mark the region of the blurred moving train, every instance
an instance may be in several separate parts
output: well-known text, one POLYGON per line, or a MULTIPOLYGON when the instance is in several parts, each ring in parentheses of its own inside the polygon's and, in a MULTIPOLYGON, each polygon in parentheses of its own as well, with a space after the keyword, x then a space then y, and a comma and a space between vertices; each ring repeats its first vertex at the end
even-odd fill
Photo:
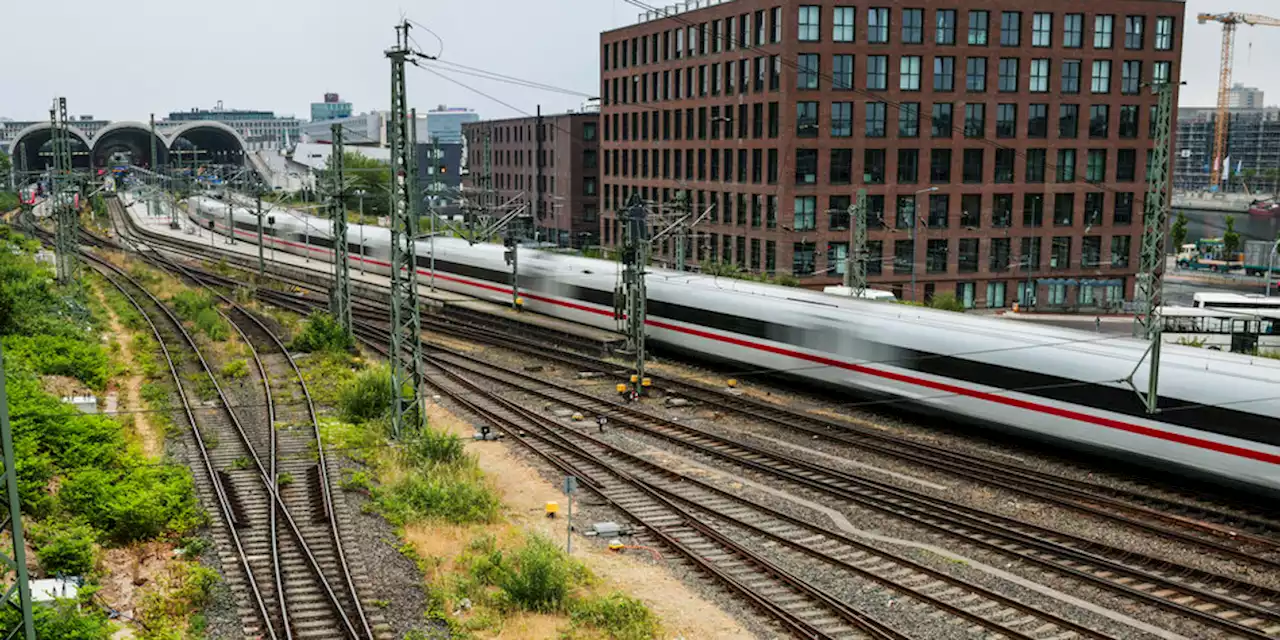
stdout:
MULTIPOLYGON (((1280 495, 1280 361, 1166 344, 1161 363, 1159 413, 1148 415, 1134 388, 1146 390, 1145 341, 1008 320, 838 297, 794 288, 650 268, 648 278, 648 339, 672 350, 733 363, 749 371, 769 371, 844 390, 852 403, 874 397, 919 411, 1067 445, 1090 452, 1268 494, 1280 495)), ((519 249, 519 286, 528 310, 614 331, 614 292, 620 278, 616 262, 519 249)), ((504 304, 511 299, 511 275, 500 246, 438 237, 434 243, 437 287, 504 304)), ((328 220, 274 209, 263 239, 277 249, 324 259, 332 255, 328 220)), ((254 211, 235 206, 227 229, 227 201, 195 197, 191 214, 200 226, 256 243, 258 219, 254 211)), ((351 224, 347 238, 352 262, 363 261, 367 271, 389 273, 389 229, 351 224)), ((429 274, 431 243, 417 242, 419 273, 429 274)))

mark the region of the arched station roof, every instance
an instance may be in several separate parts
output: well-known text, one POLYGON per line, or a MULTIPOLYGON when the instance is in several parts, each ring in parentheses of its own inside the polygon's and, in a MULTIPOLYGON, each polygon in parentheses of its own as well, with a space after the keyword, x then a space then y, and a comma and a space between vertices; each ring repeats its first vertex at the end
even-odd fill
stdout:
MULTIPOLYGON (((20 160, 16 157, 25 146, 26 157, 22 159, 20 166, 32 171, 41 170, 54 163, 50 154, 52 138, 52 124, 45 122, 41 122, 29 126, 19 131, 13 138, 10 144, 10 151, 16 163, 20 160)), ((73 167, 86 168, 90 167, 90 154, 91 146, 89 138, 83 131, 69 124, 67 128, 70 135, 73 167)))
MULTIPOLYGON (((120 151, 129 151, 132 155, 134 164, 145 167, 152 167, 156 163, 151 157, 151 132, 148 124, 140 122, 124 121, 113 123, 99 130, 94 137, 92 149, 94 167, 104 167, 110 162, 111 154, 120 151)), ((159 133, 155 133, 155 148, 160 162, 164 162, 168 156, 169 142, 159 133)))
POLYGON ((169 151, 175 152, 182 148, 192 145, 210 154, 213 160, 220 164, 242 163, 247 146, 242 136, 233 128, 223 123, 214 121, 194 121, 185 124, 169 133, 169 151))

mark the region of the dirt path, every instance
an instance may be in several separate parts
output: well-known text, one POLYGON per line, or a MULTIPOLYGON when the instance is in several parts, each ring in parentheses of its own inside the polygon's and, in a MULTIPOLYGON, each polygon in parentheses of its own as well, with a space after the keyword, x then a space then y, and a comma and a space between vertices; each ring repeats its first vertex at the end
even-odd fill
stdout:
MULTIPOLYGON (((132 335, 125 329, 100 288, 95 286, 93 292, 103 306, 106 312, 112 336, 120 346, 120 356, 127 365, 129 373, 123 380, 124 401, 120 409, 127 411, 138 411, 144 408, 141 392, 143 381, 139 364, 135 359, 132 349, 132 335)), ((163 437, 159 429, 151 422, 146 412, 131 413, 132 421, 124 420, 120 422, 131 422, 135 434, 144 454, 148 458, 158 458, 163 452, 163 437)))
MULTIPOLYGON (((618 555, 581 536, 575 536, 573 553, 607 586, 606 591, 619 590, 644 601, 662 621, 664 637, 709 640, 749 639, 756 637, 722 609, 670 574, 666 568, 626 555, 618 555)), ((543 518, 543 506, 549 500, 565 501, 559 487, 546 481, 537 470, 510 450, 514 443, 472 442, 473 428, 437 404, 428 405, 429 422, 435 428, 454 433, 466 439, 468 451, 477 456, 480 468, 501 494, 509 514, 509 523, 489 532, 502 539, 506 528, 515 527, 538 532, 560 541, 565 536, 564 521, 543 518)), ((480 531, 466 527, 408 526, 404 534, 406 540, 424 557, 450 557, 463 549, 480 531)), ((527 639, 554 637, 556 628, 565 621, 551 616, 526 615, 509 621, 500 638, 527 639)))

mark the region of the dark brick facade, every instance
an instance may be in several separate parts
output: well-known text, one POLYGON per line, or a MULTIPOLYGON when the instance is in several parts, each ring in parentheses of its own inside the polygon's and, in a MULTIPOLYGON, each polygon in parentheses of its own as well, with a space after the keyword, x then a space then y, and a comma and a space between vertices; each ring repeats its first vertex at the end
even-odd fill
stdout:
POLYGON ((564 246, 582 247, 598 244, 599 214, 599 113, 544 114, 541 119, 542 138, 540 155, 536 117, 481 121, 463 124, 463 134, 467 141, 469 173, 464 179, 464 186, 473 189, 480 186, 485 164, 485 140, 488 136, 491 156, 492 184, 498 204, 516 198, 528 203, 534 216, 538 239, 564 246))
MULTIPOLYGON (((909 4, 884 2, 733 0, 601 34, 602 84, 603 244, 617 242, 615 212, 635 189, 648 201, 664 201, 683 188, 701 205, 717 204, 715 216, 697 227, 688 260, 732 262, 751 272, 793 273, 807 287, 839 282, 849 241, 847 206, 859 188, 867 188, 871 214, 868 266, 872 285, 918 300, 948 290, 975 307, 1009 306, 1032 279, 1038 307, 1079 308, 1114 307, 1131 297, 1138 263, 1147 156, 1152 147, 1151 118, 1156 100, 1149 86, 1155 76, 1178 82, 1185 4, 1169 0, 1086 0, 1052 3, 1023 0, 921 0, 909 4)), ((675 260, 669 248, 658 247, 655 260, 675 260)))

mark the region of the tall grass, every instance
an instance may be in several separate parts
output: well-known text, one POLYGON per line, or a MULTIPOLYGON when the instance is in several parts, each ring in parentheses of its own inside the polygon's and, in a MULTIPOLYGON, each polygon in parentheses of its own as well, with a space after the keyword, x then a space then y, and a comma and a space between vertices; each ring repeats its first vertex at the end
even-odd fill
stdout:
POLYGON ((344 352, 349 350, 355 345, 351 334, 346 332, 331 314, 320 312, 315 312, 309 316, 301 332, 293 338, 290 344, 290 349, 303 352, 344 352))
POLYGON ((365 423, 389 413, 392 399, 392 380, 389 368, 383 366, 362 371, 347 385, 338 392, 338 407, 341 419, 351 423, 365 423))

